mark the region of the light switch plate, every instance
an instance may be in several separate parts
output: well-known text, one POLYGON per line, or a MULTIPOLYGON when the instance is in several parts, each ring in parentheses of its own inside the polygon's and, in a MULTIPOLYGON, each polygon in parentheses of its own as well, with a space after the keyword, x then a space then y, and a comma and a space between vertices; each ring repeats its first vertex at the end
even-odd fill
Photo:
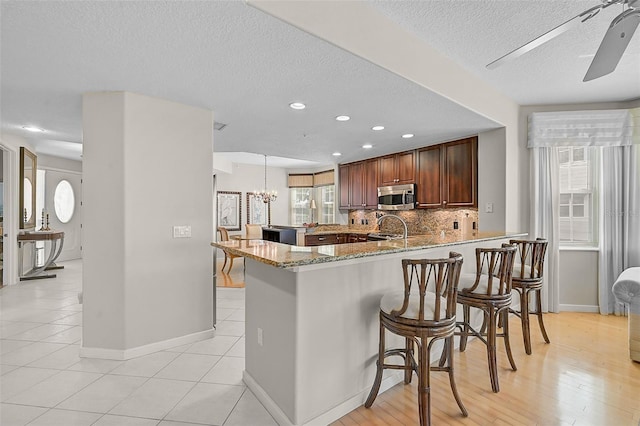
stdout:
POLYGON ((184 226, 174 226, 173 229, 173 238, 191 238, 191 226, 187 225, 182 225, 184 226))
POLYGON ((488 213, 493 213, 493 207, 494 207, 493 203, 489 202, 487 202, 485 206, 485 212, 488 213))

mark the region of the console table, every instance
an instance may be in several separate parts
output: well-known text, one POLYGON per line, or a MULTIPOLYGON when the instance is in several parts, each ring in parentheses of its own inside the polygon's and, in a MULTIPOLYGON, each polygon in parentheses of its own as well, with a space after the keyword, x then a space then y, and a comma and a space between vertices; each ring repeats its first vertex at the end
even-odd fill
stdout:
POLYGON ((64 232, 60 231, 35 231, 22 233, 18 235, 19 265, 20 281, 28 280, 50 278, 56 277, 56 274, 43 274, 44 271, 54 269, 62 269, 64 266, 57 266, 54 262, 58 257, 62 251, 64 240, 64 232), (36 256, 34 248, 32 259, 32 268, 25 272, 23 262, 25 244, 34 244, 39 241, 45 242, 45 251, 47 248, 47 242, 49 242, 49 253, 45 262, 40 266, 36 266, 36 256))

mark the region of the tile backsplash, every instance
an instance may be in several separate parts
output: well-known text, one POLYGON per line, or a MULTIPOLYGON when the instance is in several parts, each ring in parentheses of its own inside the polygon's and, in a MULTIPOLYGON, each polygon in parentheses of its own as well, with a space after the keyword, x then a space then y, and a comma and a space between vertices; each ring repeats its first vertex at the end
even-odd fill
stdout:
MULTIPOLYGON (((374 232, 378 230, 377 225, 378 215, 394 214, 404 219, 407 224, 409 235, 440 235, 443 230, 446 236, 462 236, 464 232, 470 233, 478 230, 478 209, 458 208, 449 208, 445 209, 419 209, 404 211, 388 212, 365 210, 349 210, 349 227, 355 230, 374 232), (457 229, 454 229, 454 222, 457 222, 457 229)), ((381 224, 380 232, 402 234, 403 226, 398 220, 386 219, 381 224)))

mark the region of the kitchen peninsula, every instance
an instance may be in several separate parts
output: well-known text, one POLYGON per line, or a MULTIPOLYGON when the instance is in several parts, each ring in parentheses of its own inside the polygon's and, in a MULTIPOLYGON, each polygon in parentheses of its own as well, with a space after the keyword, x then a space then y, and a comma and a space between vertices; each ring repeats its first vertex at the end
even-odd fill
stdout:
MULTIPOLYGON (((244 381, 281 425, 328 424, 361 405, 365 399, 373 382, 378 342, 378 315, 380 298, 386 291, 403 289, 400 258, 446 258, 451 250, 464 256, 463 272, 475 272, 475 248, 496 246, 527 234, 498 232, 478 232, 464 238, 456 237, 413 236, 403 240, 378 241, 311 247, 294 246, 259 240, 245 240, 211 243, 215 246, 246 258, 245 282, 246 286, 246 360, 244 381)), ((401 381, 403 372, 393 372, 384 376, 381 392, 401 381)), ((400 343, 389 339, 389 345, 400 343)))

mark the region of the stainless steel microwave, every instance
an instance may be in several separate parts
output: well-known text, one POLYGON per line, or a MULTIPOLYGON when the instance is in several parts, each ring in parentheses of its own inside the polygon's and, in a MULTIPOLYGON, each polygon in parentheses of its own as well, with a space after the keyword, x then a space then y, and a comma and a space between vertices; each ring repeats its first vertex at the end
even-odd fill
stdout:
POLYGON ((397 185, 381 187, 378 187, 378 210, 409 210, 415 208, 415 184, 406 184, 404 185, 397 185))

